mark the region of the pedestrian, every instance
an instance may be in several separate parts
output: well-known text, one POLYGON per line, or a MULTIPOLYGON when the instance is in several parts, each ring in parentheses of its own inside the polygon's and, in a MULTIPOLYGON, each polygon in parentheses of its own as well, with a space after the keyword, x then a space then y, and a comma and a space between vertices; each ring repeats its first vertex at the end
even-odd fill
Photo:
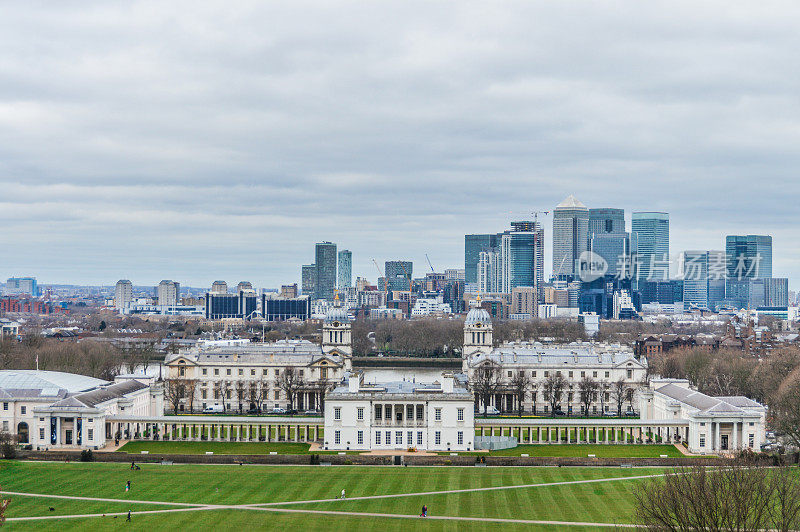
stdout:
POLYGON ((340 498, 343 499, 345 499, 346 495, 345 493, 345 489, 342 489, 340 498))
POLYGON ((125 491, 128 492, 131 488, 131 482, 129 479, 126 483, 125 491))
POLYGON ((126 521, 129 522, 131 521, 131 511, 129 510, 127 514, 127 518, 126 521))
POLYGON ((421 515, 421 517, 427 517, 427 506, 425 505, 423 505, 421 515))
POLYGON ((132 461, 130 469, 133 470, 135 469, 135 463, 136 462, 132 461))

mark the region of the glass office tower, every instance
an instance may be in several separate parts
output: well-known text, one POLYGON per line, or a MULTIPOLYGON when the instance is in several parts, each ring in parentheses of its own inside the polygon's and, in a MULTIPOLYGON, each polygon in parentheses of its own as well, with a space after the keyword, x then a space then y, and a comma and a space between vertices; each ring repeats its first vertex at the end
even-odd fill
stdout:
POLYGON ((662 212, 633 212, 631 230, 631 251, 633 256, 632 261, 635 270, 634 279, 637 284, 644 281, 663 281, 669 279, 669 214, 662 212))

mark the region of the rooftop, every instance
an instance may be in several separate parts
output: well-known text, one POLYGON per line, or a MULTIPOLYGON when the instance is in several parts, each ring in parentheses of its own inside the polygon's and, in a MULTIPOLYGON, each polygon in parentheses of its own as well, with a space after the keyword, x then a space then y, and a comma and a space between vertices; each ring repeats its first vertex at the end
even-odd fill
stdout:
POLYGON ((0 375, 0 390, 8 391, 13 390, 19 391, 28 390, 26 397, 31 395, 58 396, 60 390, 70 394, 87 391, 108 383, 108 381, 82 375, 61 372, 34 370, 1 370, 0 375), (38 394, 32 392, 39 390, 38 394))

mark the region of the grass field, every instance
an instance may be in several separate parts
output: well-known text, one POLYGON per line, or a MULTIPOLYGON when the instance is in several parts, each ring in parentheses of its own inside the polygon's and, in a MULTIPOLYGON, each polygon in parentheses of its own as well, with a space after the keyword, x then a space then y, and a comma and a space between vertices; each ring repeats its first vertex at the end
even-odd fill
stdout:
MULTIPOLYGON (((264 455, 274 452, 281 454, 311 454, 308 443, 226 442, 187 442, 153 441, 134 441, 126 444, 117 451, 137 455, 146 450, 151 454, 176 454, 201 455, 208 451, 222 455, 264 455)), ((528 445, 524 444, 511 449, 489 452, 493 456, 519 456, 523 454, 540 457, 586 457, 590 454, 594 454, 598 457, 639 458, 658 457, 663 454, 672 457, 679 457, 683 454, 672 445, 614 445, 592 444, 562 444, 528 445)), ((338 454, 334 451, 316 451, 312 454, 338 454)), ((485 454, 487 453, 458 453, 462 455, 485 454)), ((347 454, 359 454, 351 451, 347 454)), ((450 455, 445 452, 440 455, 450 455)))
POLYGON ((524 453, 532 457, 587 457, 590 453, 598 457, 640 458, 657 457, 664 455, 671 457, 679 457, 684 455, 673 445, 615 445, 593 444, 564 444, 540 445, 535 444, 531 445, 520 445, 511 449, 493 451, 490 455, 501 456, 519 456, 524 453))
MULTIPOLYGON (((278 530, 293 527, 299 530, 341 530, 358 527, 362 530, 532 530, 533 523, 497 523, 486 519, 512 519, 604 523, 608 524, 632 522, 632 490, 641 480, 625 478, 662 473, 663 469, 579 468, 372 467, 177 465, 169 466, 143 464, 140 471, 131 471, 126 464, 2 462, 0 466, 0 485, 4 491, 110 499, 86 501, 13 495, 7 515, 12 530, 110 529, 123 526, 161 530, 166 529, 212 527, 219 529, 242 527, 278 530), (125 523, 124 516, 62 518, 48 519, 59 515, 79 515, 124 512, 133 510, 133 525, 125 523), (430 519, 424 521, 416 518, 423 503, 429 507, 430 519), (46 515, 47 519, 19 521, 12 518, 46 515), (333 500, 343 488, 347 490, 347 501, 333 500), (154 503, 182 503, 195 506, 187 508, 154 503), (124 492, 125 481, 132 480, 131 492, 124 492), (158 510, 164 513, 136 514, 142 511, 158 510), (440 520, 442 516, 472 520, 440 520), (454 493, 436 493, 454 490, 474 490, 454 493)), ((587 526, 569 528, 592 530, 604 528, 587 526)), ((544 524, 537 523, 535 529, 544 529, 544 524)))
MULTIPOLYGON (((117 452, 124 452, 134 454, 139 454, 143 451, 147 451, 152 454, 185 454, 189 455, 202 454, 209 451, 215 454, 230 455, 266 455, 273 451, 279 454, 312 454, 309 450, 310 445, 306 443, 291 443, 277 442, 273 443, 261 442, 205 442, 201 441, 195 442, 149 441, 132 441, 119 448, 117 452)), ((314 454, 338 454, 334 451, 314 451, 314 454)))

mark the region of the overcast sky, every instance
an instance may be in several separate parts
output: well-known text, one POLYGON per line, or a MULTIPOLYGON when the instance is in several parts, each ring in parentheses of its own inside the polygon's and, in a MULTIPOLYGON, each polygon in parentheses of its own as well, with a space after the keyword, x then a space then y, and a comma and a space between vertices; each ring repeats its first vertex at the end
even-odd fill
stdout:
MULTIPOLYGON (((725 234, 773 234, 774 275, 800 279, 797 221, 800 155, 800 4, 793 2, 351 2, 191 2, 5 2, 0 8, 0 277, 34 275, 43 283, 111 284, 121 277, 146 285, 169 277, 189 286, 208 286, 216 278, 268 287, 299 281, 301 264, 313 262, 315 241, 329 240, 353 251, 354 275, 378 277, 371 260, 411 259, 415 275, 426 272, 425 252, 437 270, 463 266, 464 233, 503 231, 511 220, 529 218, 532 210, 550 210, 571 192, 589 207, 613 207, 670 212, 672 254, 687 249, 723 249, 725 234)), ((547 217, 547 269, 549 265, 551 217, 547 217)))

